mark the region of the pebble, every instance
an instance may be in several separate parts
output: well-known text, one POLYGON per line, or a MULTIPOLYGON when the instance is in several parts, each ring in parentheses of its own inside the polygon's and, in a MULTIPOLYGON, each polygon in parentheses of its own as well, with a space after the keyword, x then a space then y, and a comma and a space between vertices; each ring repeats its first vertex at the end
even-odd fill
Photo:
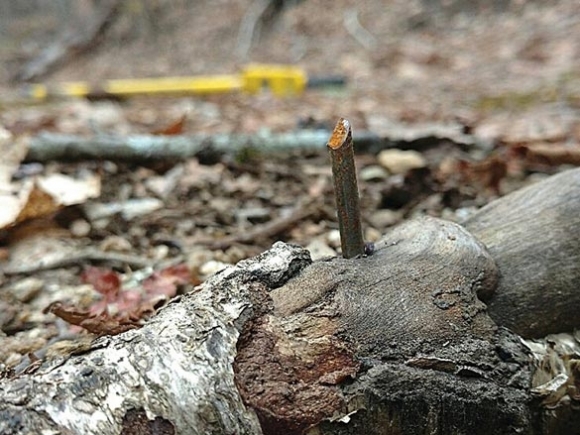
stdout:
POLYGON ((387 209, 381 209, 371 214, 368 219, 369 223, 375 228, 382 229, 393 226, 394 225, 402 220, 402 215, 400 211, 391 210, 387 209))
POLYGON ((392 174, 403 174, 412 169, 421 168, 427 166, 427 161, 421 153, 411 150, 389 149, 380 152, 377 157, 377 160, 381 166, 388 170, 392 174))
POLYGON ((130 241, 123 237, 115 235, 111 235, 102 240, 99 245, 99 249, 106 252, 131 252, 132 248, 130 241))
POLYGON ((22 302, 28 302, 35 298, 44 287, 44 281, 40 279, 32 277, 27 277, 15 283, 9 287, 8 291, 18 300, 22 302))
POLYGON ((323 258, 334 257, 337 255, 337 252, 333 249, 325 242, 319 238, 314 238, 305 248, 310 251, 311 257, 313 261, 315 261, 323 258))
POLYGON ((199 269, 199 274, 206 278, 226 268, 227 267, 231 266, 230 264, 214 260, 210 260, 202 265, 199 269))
POLYGON ((360 179, 364 181, 380 181, 384 180, 389 177, 389 173, 382 166, 376 165, 372 165, 362 169, 359 173, 360 179))
POLYGON ((339 248, 341 245, 340 233, 339 230, 332 230, 326 234, 326 240, 328 244, 331 247, 335 248, 339 248))
POLYGON ((91 226, 90 223, 83 219, 75 219, 70 225, 69 229, 72 235, 76 237, 84 237, 88 236, 91 230, 91 226))
POLYGON ((198 248, 191 250, 187 255, 186 263, 189 269, 196 272, 199 272, 201 267, 212 260, 214 260, 214 256, 213 251, 203 248, 198 248))
POLYGON ((364 238, 366 242, 375 242, 379 240, 382 236, 382 233, 378 230, 374 228, 369 227, 365 229, 364 233, 365 237, 364 238))

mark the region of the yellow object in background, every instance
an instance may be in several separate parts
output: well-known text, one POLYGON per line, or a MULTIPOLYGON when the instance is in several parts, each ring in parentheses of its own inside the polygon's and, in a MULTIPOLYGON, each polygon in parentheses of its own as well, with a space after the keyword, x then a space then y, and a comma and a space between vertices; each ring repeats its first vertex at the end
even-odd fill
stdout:
POLYGON ((257 93, 266 88, 270 90, 275 96, 285 96, 298 94, 303 92, 306 87, 308 79, 306 73, 300 68, 288 66, 266 65, 250 65, 243 70, 242 75, 243 90, 250 93, 257 93))
POLYGON ((101 91, 107 94, 121 96, 129 96, 143 94, 162 94, 185 93, 202 94, 225 93, 239 90, 241 87, 239 77, 231 75, 218 75, 214 76, 182 77, 155 78, 147 79, 122 79, 106 81, 101 91))
POLYGON ((96 86, 91 85, 85 82, 71 82, 52 85, 34 84, 27 88, 27 95, 35 99, 41 100, 53 97, 127 97, 137 95, 162 95, 191 94, 202 95, 243 91, 254 94, 266 90, 277 96, 282 97, 300 94, 308 87, 330 85, 344 85, 344 79, 340 77, 332 77, 313 80, 308 78, 307 74, 300 68, 292 66, 252 64, 248 66, 238 75, 221 75, 203 76, 108 80, 96 86))

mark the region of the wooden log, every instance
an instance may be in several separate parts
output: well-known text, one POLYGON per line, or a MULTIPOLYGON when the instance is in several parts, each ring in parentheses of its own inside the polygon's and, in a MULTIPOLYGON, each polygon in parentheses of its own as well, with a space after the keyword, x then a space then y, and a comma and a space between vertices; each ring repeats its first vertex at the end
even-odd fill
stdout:
POLYGON ((404 223, 383 239, 372 256, 352 259, 335 258, 313 264, 285 285, 269 292, 274 308, 249 322, 238 345, 238 353, 235 363, 238 387, 245 401, 257 411, 265 434, 279 433, 298 434, 322 420, 361 411, 360 394, 347 392, 336 386, 382 365, 380 361, 391 361, 394 367, 413 367, 416 376, 428 367, 454 373, 460 369, 477 377, 491 377, 497 362, 494 357, 496 326, 485 313, 485 305, 476 298, 476 291, 486 293, 493 290, 497 275, 495 264, 482 245, 457 224, 433 218, 427 218, 404 223))
POLYGON ((247 317, 255 310, 252 301, 266 285, 275 286, 291 273, 296 273, 309 261, 308 253, 301 249, 280 244, 255 259, 225 270, 207 281, 203 287, 175 300, 159 312, 156 317, 140 329, 116 336, 97 339, 87 353, 47 362, 32 373, 21 374, 0 382, 0 433, 4 435, 54 433, 81 435, 86 434, 172 433, 181 434, 260 434, 260 428, 254 413, 245 407, 234 384, 233 364, 239 332, 247 317), (153 432, 159 427, 166 432, 153 432), (142 432, 134 428, 144 428, 142 432))
MULTIPOLYGON (((529 349, 518 335, 491 319, 481 298, 490 302, 500 295, 506 270, 528 280, 527 268, 517 269, 518 256, 493 257, 501 253, 501 243, 490 249, 460 225, 438 219, 426 218, 404 223, 384 236, 372 256, 349 259, 335 258, 312 263, 305 249, 280 243, 259 256, 223 270, 194 291, 172 302, 143 328, 96 341, 87 353, 44 363, 33 373, 21 374, 0 381, 0 434, 40 433, 49 430, 79 434, 157 433, 338 434, 578 434, 580 414, 572 405, 576 402, 574 368, 568 384, 568 402, 562 400, 558 409, 547 410, 531 391, 532 366, 529 349)), ((537 207, 504 224, 502 207, 481 210, 488 238, 493 234, 492 225, 513 235, 512 225, 531 225, 528 215, 543 215, 539 208, 572 210, 558 203, 570 200, 552 190, 577 183, 580 170, 568 171, 515 195, 512 204, 537 207)), ((568 248, 580 235, 556 225, 549 239, 568 248)), ((560 285, 557 290, 573 297, 577 287, 560 285)), ((547 303, 539 314, 558 319, 547 303)), ((567 272, 580 279, 579 266, 567 272)), ((559 272, 538 266, 549 276, 559 272)), ((562 262, 551 261, 549 267, 560 267, 562 262)), ((531 243, 529 249, 542 249, 541 245, 531 243)), ((556 223, 567 220, 560 214, 556 223)), ((570 368, 578 365, 572 357, 570 368)), ((550 234, 551 224, 543 228, 550 234)))
POLYGON ((506 326, 524 337, 542 337, 551 333, 570 331, 580 326, 580 293, 578 289, 580 261, 580 169, 566 171, 492 202, 465 223, 465 227, 485 244, 500 270, 498 287, 493 296, 487 301, 490 315, 498 324, 506 326))

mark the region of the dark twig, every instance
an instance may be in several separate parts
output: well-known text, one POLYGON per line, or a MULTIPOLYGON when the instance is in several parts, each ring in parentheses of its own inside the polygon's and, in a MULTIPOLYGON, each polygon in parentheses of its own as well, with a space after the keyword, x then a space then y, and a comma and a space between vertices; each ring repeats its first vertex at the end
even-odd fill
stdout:
POLYGON ((343 257, 350 258, 364 254, 364 243, 360 216, 359 197, 354 160, 354 154, 351 127, 348 120, 341 118, 337 123, 327 144, 330 151, 331 158, 340 234, 343 257))

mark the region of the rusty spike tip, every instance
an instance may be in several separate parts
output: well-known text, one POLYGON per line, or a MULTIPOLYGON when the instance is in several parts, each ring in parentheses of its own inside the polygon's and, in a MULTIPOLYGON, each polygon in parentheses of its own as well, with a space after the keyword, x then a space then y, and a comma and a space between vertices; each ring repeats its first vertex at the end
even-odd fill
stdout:
POLYGON ((351 129, 350 122, 344 118, 340 118, 336 124, 327 145, 334 150, 339 148, 346 143, 349 134, 351 134, 351 129))
POLYGON ((346 119, 340 118, 336 125, 328 142, 332 164, 336 203, 343 258, 352 258, 365 253, 360 214, 359 199, 354 158, 353 142, 350 123, 346 119))

